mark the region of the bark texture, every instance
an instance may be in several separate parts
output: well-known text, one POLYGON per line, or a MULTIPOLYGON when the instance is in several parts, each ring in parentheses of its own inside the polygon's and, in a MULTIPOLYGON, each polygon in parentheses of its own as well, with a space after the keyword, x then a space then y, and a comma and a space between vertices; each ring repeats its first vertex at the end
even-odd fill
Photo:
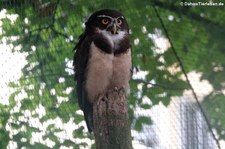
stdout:
POLYGON ((126 98, 124 89, 123 88, 121 89, 117 89, 109 90, 107 94, 102 98, 97 101, 99 102, 94 103, 93 111, 94 127, 94 133, 95 137, 96 149, 132 149, 131 137, 131 133, 128 114, 127 98, 126 98))

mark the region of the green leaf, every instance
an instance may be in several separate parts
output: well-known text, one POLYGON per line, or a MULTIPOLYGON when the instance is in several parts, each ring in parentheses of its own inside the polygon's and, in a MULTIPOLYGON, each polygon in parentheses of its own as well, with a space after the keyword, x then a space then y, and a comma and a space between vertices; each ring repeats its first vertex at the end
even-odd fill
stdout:
POLYGON ((73 147, 74 146, 74 142, 73 142, 70 140, 66 140, 61 144, 67 147, 73 147))
POLYGON ((140 131, 143 129, 143 125, 146 124, 147 125, 151 125, 152 123, 152 121, 150 117, 142 116, 141 116, 137 118, 134 126, 135 130, 140 131))

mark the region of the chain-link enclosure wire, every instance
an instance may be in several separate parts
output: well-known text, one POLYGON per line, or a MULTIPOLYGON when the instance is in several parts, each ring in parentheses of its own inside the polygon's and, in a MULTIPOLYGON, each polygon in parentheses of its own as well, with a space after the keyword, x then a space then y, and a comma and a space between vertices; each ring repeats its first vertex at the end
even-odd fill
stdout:
POLYGON ((130 83, 131 89, 129 100, 129 112, 132 129, 133 143, 133 148, 164 149, 221 149, 220 143, 225 139, 224 124, 224 119, 221 114, 225 105, 221 101, 224 97, 224 69, 225 63, 221 41, 225 36, 219 34, 225 32, 221 26, 225 24, 222 11, 212 7, 208 10, 203 7, 194 8, 181 6, 180 3, 173 3, 162 0, 156 1, 137 1, 133 0, 123 1, 105 1, 95 0, 91 1, 73 0, 1 0, 0 5, 0 55, 1 59, 0 88, 0 148, 94 148, 93 134, 88 134, 82 113, 77 104, 74 75, 72 63, 73 57, 73 50, 80 34, 84 29, 84 22, 94 11, 105 8, 111 8, 119 10, 124 14, 130 26, 133 57, 133 77, 130 83), (220 13, 220 17, 211 18, 206 13, 220 13), (214 42, 209 45, 209 41, 215 37, 214 42))

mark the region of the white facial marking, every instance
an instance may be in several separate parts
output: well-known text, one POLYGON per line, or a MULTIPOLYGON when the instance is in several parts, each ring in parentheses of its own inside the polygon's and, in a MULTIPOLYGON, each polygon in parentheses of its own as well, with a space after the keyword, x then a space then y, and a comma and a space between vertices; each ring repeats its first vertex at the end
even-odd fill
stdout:
POLYGON ((125 19, 123 18, 125 17, 121 16, 116 18, 110 17, 112 16, 102 15, 100 15, 96 17, 98 17, 102 18, 100 17, 105 18, 110 18, 111 20, 115 20, 119 18, 125 19))
POLYGON ((112 20, 115 18, 105 15, 100 15, 96 17, 99 17, 102 18, 100 17, 104 18, 108 18, 112 20))
POLYGON ((110 43, 112 47, 116 49, 118 45, 120 40, 122 40, 125 36, 126 32, 124 31, 118 31, 118 32, 117 34, 113 34, 109 31, 105 30, 107 29, 102 30, 98 28, 97 27, 98 32, 104 36, 110 43))

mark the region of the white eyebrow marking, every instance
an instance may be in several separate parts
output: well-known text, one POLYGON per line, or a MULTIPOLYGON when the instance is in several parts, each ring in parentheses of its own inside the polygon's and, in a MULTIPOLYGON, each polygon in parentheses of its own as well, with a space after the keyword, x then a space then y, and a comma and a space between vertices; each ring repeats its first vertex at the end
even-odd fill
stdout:
POLYGON ((121 18, 124 19, 124 17, 122 16, 118 17, 117 18, 117 19, 121 18))
MULTIPOLYGON (((104 17, 111 19, 111 20, 115 20, 113 17, 105 15, 100 15, 96 17, 101 17, 99 18, 104 17)), ((120 18, 123 19, 125 18, 122 16, 115 18, 118 19, 120 18)))
POLYGON ((112 17, 105 15, 100 15, 96 17, 101 17, 99 18, 104 17, 108 18, 113 19, 112 17))

